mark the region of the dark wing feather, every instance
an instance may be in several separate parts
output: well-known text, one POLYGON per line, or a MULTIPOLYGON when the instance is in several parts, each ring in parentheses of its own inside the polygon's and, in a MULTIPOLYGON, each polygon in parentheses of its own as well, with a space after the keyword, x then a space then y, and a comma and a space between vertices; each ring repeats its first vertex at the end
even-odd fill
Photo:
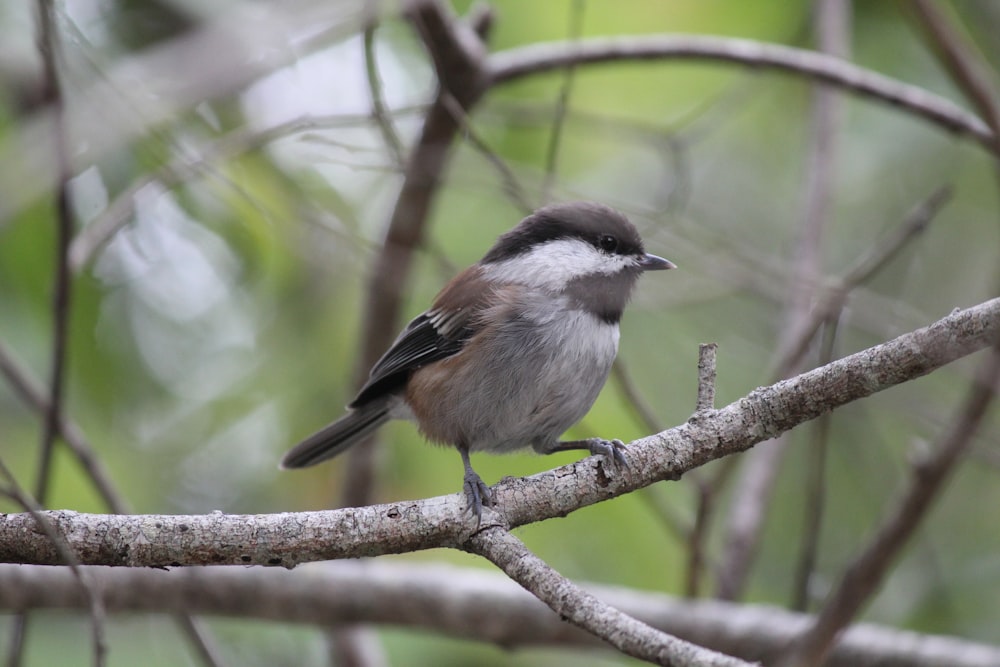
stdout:
POLYGON ((425 365, 451 356, 459 352, 474 334, 478 326, 478 314, 482 309, 488 289, 480 275, 478 267, 471 267, 451 281, 440 293, 431 309, 412 320, 371 370, 368 380, 348 407, 355 408, 377 397, 394 391, 405 383, 411 372, 425 365), (440 306, 442 302, 448 304, 448 310, 440 306))

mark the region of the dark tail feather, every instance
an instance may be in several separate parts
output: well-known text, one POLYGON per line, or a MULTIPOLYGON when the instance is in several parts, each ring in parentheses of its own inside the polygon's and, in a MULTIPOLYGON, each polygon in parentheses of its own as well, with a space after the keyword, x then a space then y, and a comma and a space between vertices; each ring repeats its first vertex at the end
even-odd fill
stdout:
POLYGON ((369 405, 351 411, 340 419, 328 425, 291 449, 281 460, 280 467, 286 469, 308 467, 336 456, 360 441, 390 419, 387 406, 369 405))

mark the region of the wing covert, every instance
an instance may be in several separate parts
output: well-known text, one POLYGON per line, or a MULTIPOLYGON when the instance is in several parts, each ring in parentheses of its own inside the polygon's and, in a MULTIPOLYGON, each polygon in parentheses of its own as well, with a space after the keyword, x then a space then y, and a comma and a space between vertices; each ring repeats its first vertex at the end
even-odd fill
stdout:
POLYGON ((485 300, 485 296, 488 291, 477 267, 471 267, 451 281, 440 293, 431 308, 411 321, 372 369, 367 381, 349 407, 356 407, 376 397, 392 391, 406 382, 410 372, 425 365, 458 353, 475 333, 478 324, 476 320, 485 300))

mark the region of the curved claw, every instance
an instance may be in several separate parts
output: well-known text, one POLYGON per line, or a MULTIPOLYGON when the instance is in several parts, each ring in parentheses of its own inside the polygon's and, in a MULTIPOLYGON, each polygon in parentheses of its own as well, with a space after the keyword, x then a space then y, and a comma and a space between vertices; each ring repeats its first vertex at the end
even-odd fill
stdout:
POLYGON ((600 438, 593 438, 588 441, 588 448, 592 455, 599 455, 603 456, 605 460, 610 462, 614 465, 624 468, 628 468, 628 462, 624 454, 626 446, 624 442, 618 439, 608 440, 600 438))
POLYGON ((463 488, 468 501, 467 509, 473 512, 477 520, 477 530, 481 524, 483 505, 492 506, 494 502, 489 488, 471 466, 468 447, 459 446, 458 450, 461 456, 464 468, 463 488))
POLYGON ((481 522, 483 505, 492 506, 493 502, 492 496, 489 488, 477 473, 470 469, 465 472, 463 488, 469 503, 467 509, 472 511, 477 520, 477 527, 481 522))

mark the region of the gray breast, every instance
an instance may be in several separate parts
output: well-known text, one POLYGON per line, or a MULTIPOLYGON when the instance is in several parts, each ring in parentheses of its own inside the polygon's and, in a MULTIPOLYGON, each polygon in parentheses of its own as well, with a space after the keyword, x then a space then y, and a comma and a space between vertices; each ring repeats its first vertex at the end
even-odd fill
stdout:
POLYGON ((470 382, 457 382, 450 386, 473 387, 461 395, 453 397, 454 415, 471 450, 507 451, 555 441, 590 410, 606 380, 617 351, 619 335, 618 325, 574 307, 570 300, 548 298, 546 308, 519 309, 519 316, 508 318, 493 336, 495 340, 482 340, 483 349, 490 350, 488 383, 470 376, 470 382))

